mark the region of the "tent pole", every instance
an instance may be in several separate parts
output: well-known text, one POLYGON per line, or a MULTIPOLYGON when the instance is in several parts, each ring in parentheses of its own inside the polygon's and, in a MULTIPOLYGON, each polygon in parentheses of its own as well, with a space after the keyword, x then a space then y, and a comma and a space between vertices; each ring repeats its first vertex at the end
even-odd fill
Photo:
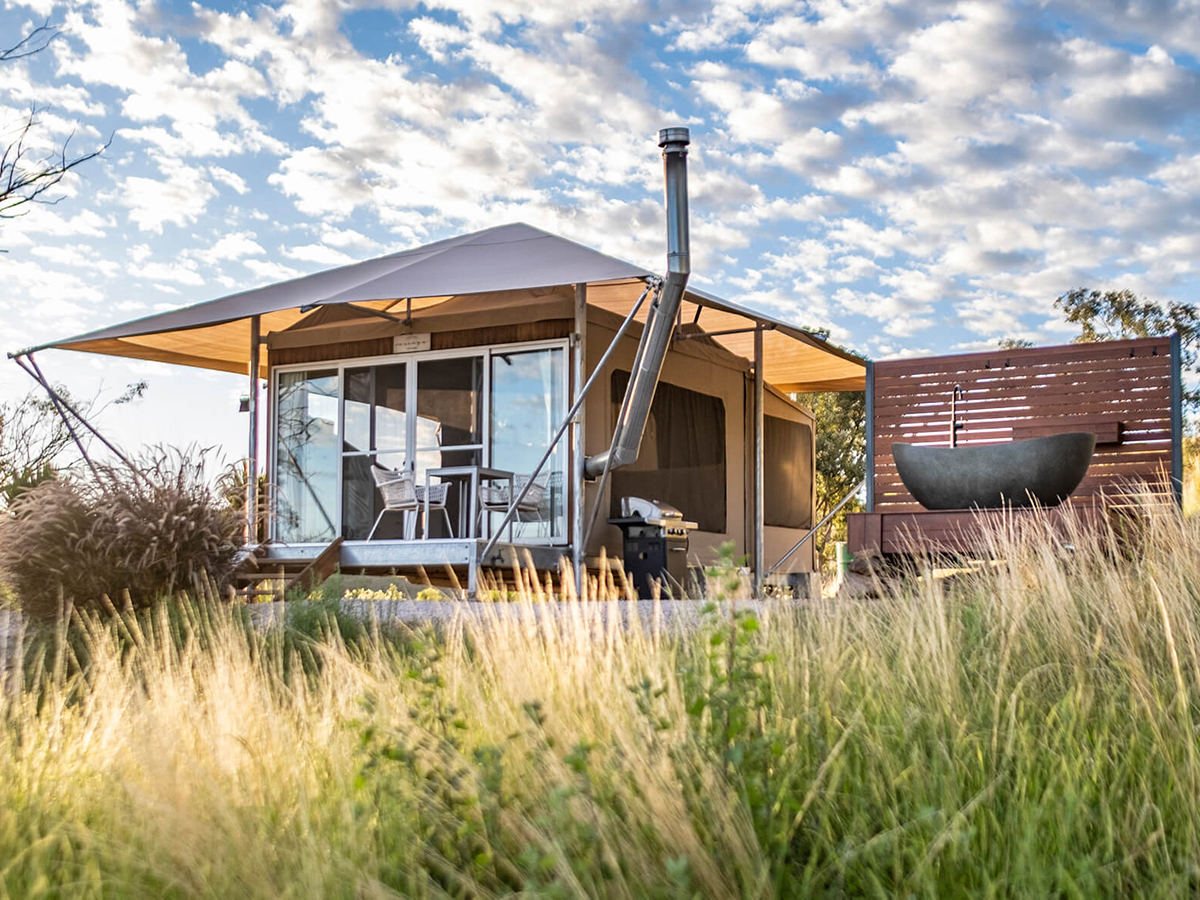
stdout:
POLYGON ((255 315, 250 318, 250 340, 248 372, 249 376, 249 399, 248 404, 249 420, 246 499, 246 545, 257 544, 258 524, 258 464, 259 380, 261 325, 260 316, 255 315))
POLYGON ((572 559, 576 585, 582 597, 585 564, 584 532, 585 494, 584 466, 586 459, 585 399, 582 395, 586 365, 587 333, 587 283, 575 284, 574 363, 574 399, 578 404, 574 427, 572 478, 572 519, 571 530, 573 546, 572 559))
POLYGON ((764 390, 763 357, 763 330, 760 324, 755 330, 754 338, 753 465, 754 498, 753 502, 754 578, 755 598, 762 598, 765 574, 764 529, 764 390))
MULTIPOLYGON (((38 368, 36 373, 25 365, 20 354, 9 356, 45 390, 54 408, 80 452, 82 457, 96 480, 100 480, 99 472, 88 454, 85 446, 75 429, 63 405, 60 404, 60 397, 48 384, 38 368)), ((36 369, 32 354, 24 358, 36 369)))

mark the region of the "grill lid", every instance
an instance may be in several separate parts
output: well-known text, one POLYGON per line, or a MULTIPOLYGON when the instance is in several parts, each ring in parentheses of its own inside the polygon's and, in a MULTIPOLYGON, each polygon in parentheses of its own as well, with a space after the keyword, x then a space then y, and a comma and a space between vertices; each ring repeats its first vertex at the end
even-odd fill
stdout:
POLYGON ((697 527, 696 523, 685 521, 682 512, 674 506, 661 501, 631 496, 621 498, 621 513, 623 518, 640 518, 649 524, 663 527, 680 528, 692 530, 697 527))

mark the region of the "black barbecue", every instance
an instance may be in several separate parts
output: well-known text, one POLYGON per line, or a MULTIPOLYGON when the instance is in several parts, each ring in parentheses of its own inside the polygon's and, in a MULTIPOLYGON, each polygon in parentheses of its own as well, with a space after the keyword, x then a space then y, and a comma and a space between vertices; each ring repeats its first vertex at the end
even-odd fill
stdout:
POLYGON ((685 521, 681 512, 676 508, 663 502, 635 497, 623 497, 621 501, 621 517, 607 520, 622 529, 624 566, 631 579, 637 596, 646 600, 652 596, 652 583, 656 580, 664 582, 663 591, 678 596, 681 588, 686 589, 688 573, 688 553, 689 533, 698 526, 695 522, 685 521))

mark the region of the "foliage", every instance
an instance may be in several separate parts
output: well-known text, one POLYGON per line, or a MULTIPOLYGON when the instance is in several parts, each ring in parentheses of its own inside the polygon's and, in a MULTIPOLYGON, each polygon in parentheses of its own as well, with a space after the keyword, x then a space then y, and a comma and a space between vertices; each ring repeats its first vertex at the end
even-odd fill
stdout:
POLYGON ((998 515, 989 521, 996 561, 948 579, 915 576, 875 603, 795 607, 749 604, 731 551, 710 575, 713 600, 700 626, 683 632, 611 624, 605 603, 569 603, 550 625, 527 596, 517 610, 478 603, 442 630, 382 636, 371 627, 348 644, 338 628, 249 630, 237 609, 208 603, 104 619, 82 615, 72 635, 55 633, 55 652, 16 657, 10 688, 0 696, 0 896, 437 898, 462 897, 1193 897, 1200 863, 1200 667, 1200 525, 1169 510, 1145 510, 1139 552, 1113 555, 1113 536, 1067 518, 1069 553, 1046 530, 998 515))
MULTIPOLYGON (((245 515, 246 502, 248 493, 248 467, 246 459, 229 465, 217 480, 217 491, 224 501, 241 515, 245 515)), ((265 473, 257 475, 256 492, 256 543, 262 543, 268 540, 269 534, 269 523, 271 511, 269 495, 269 487, 265 473)))
MULTIPOLYGON (((1177 332, 1180 336, 1182 368, 1196 373, 1200 347, 1200 311, 1192 304, 1172 302, 1165 306, 1139 297, 1130 290, 1104 292, 1077 287, 1057 298, 1054 307, 1063 313, 1067 321, 1081 326, 1081 334, 1075 340, 1081 343, 1162 336, 1177 332)), ((1184 386, 1184 401, 1194 409, 1200 402, 1200 388, 1184 386)))
MULTIPOLYGON (((69 454, 73 438, 51 398, 38 387, 20 399, 0 404, 0 511, 4 510, 23 493, 57 476, 59 472, 70 467, 69 454)), ((54 385, 55 394, 85 417, 94 418, 110 407, 130 403, 142 397, 147 389, 145 380, 128 384, 121 394, 102 403, 100 393, 87 400, 76 399, 61 385, 54 385)), ((85 432, 80 436, 87 448, 89 435, 85 432)))
POLYGON ((997 343, 1000 350, 1028 349, 1033 347, 1034 343, 1030 340, 1014 338, 1003 338, 997 343))
POLYGON ((55 471, 54 463, 71 442, 71 436, 48 397, 38 389, 18 400, 0 404, 0 510, 8 507, 20 494, 54 477, 55 471))
MULTIPOLYGON (((828 392, 809 395, 805 398, 814 414, 816 429, 816 482, 817 506, 814 512, 814 525, 865 477, 866 467, 865 443, 866 433, 866 405, 864 392, 828 392)), ((818 553, 824 559, 833 542, 846 539, 846 514, 862 509, 862 505, 857 498, 850 501, 815 539, 818 553)))
POLYGON ((205 476, 205 451, 192 453, 159 449, 138 460, 138 473, 120 466, 96 464, 99 476, 96 480, 66 479, 47 482, 18 497, 11 510, 12 515, 0 521, 0 564, 26 611, 43 618, 56 615, 64 599, 81 608, 101 609, 106 600, 143 607, 203 577, 222 582, 230 573, 240 541, 241 519, 215 495, 205 476))

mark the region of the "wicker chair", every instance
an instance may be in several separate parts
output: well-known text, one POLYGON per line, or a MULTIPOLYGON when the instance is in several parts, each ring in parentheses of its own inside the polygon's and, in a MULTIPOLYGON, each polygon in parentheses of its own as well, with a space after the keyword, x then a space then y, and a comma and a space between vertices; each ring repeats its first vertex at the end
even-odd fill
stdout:
MULTIPOLYGON (((399 512, 419 518, 424 509, 425 491, 417 487, 412 472, 392 470, 372 464, 371 473, 385 505, 366 540, 371 540, 384 516, 390 512, 399 512)), ((454 536, 446 506, 448 484, 430 485, 429 494, 429 508, 440 510, 445 519, 448 531, 454 536)), ((424 522, 423 537, 427 537, 429 522, 424 522)), ((406 517, 406 530, 405 539, 411 539, 408 533, 406 517)))
MULTIPOLYGON (((509 542, 513 541, 513 526, 515 521, 528 522, 536 522, 548 525, 550 518, 548 506, 547 489, 553 475, 542 471, 533 482, 519 502, 512 521, 508 524, 509 542)), ((492 512, 506 513, 511 503, 511 499, 507 485, 494 485, 480 483, 480 511, 482 516, 492 512)), ((529 475, 518 474, 513 476, 513 488, 518 496, 530 480, 529 475)))

